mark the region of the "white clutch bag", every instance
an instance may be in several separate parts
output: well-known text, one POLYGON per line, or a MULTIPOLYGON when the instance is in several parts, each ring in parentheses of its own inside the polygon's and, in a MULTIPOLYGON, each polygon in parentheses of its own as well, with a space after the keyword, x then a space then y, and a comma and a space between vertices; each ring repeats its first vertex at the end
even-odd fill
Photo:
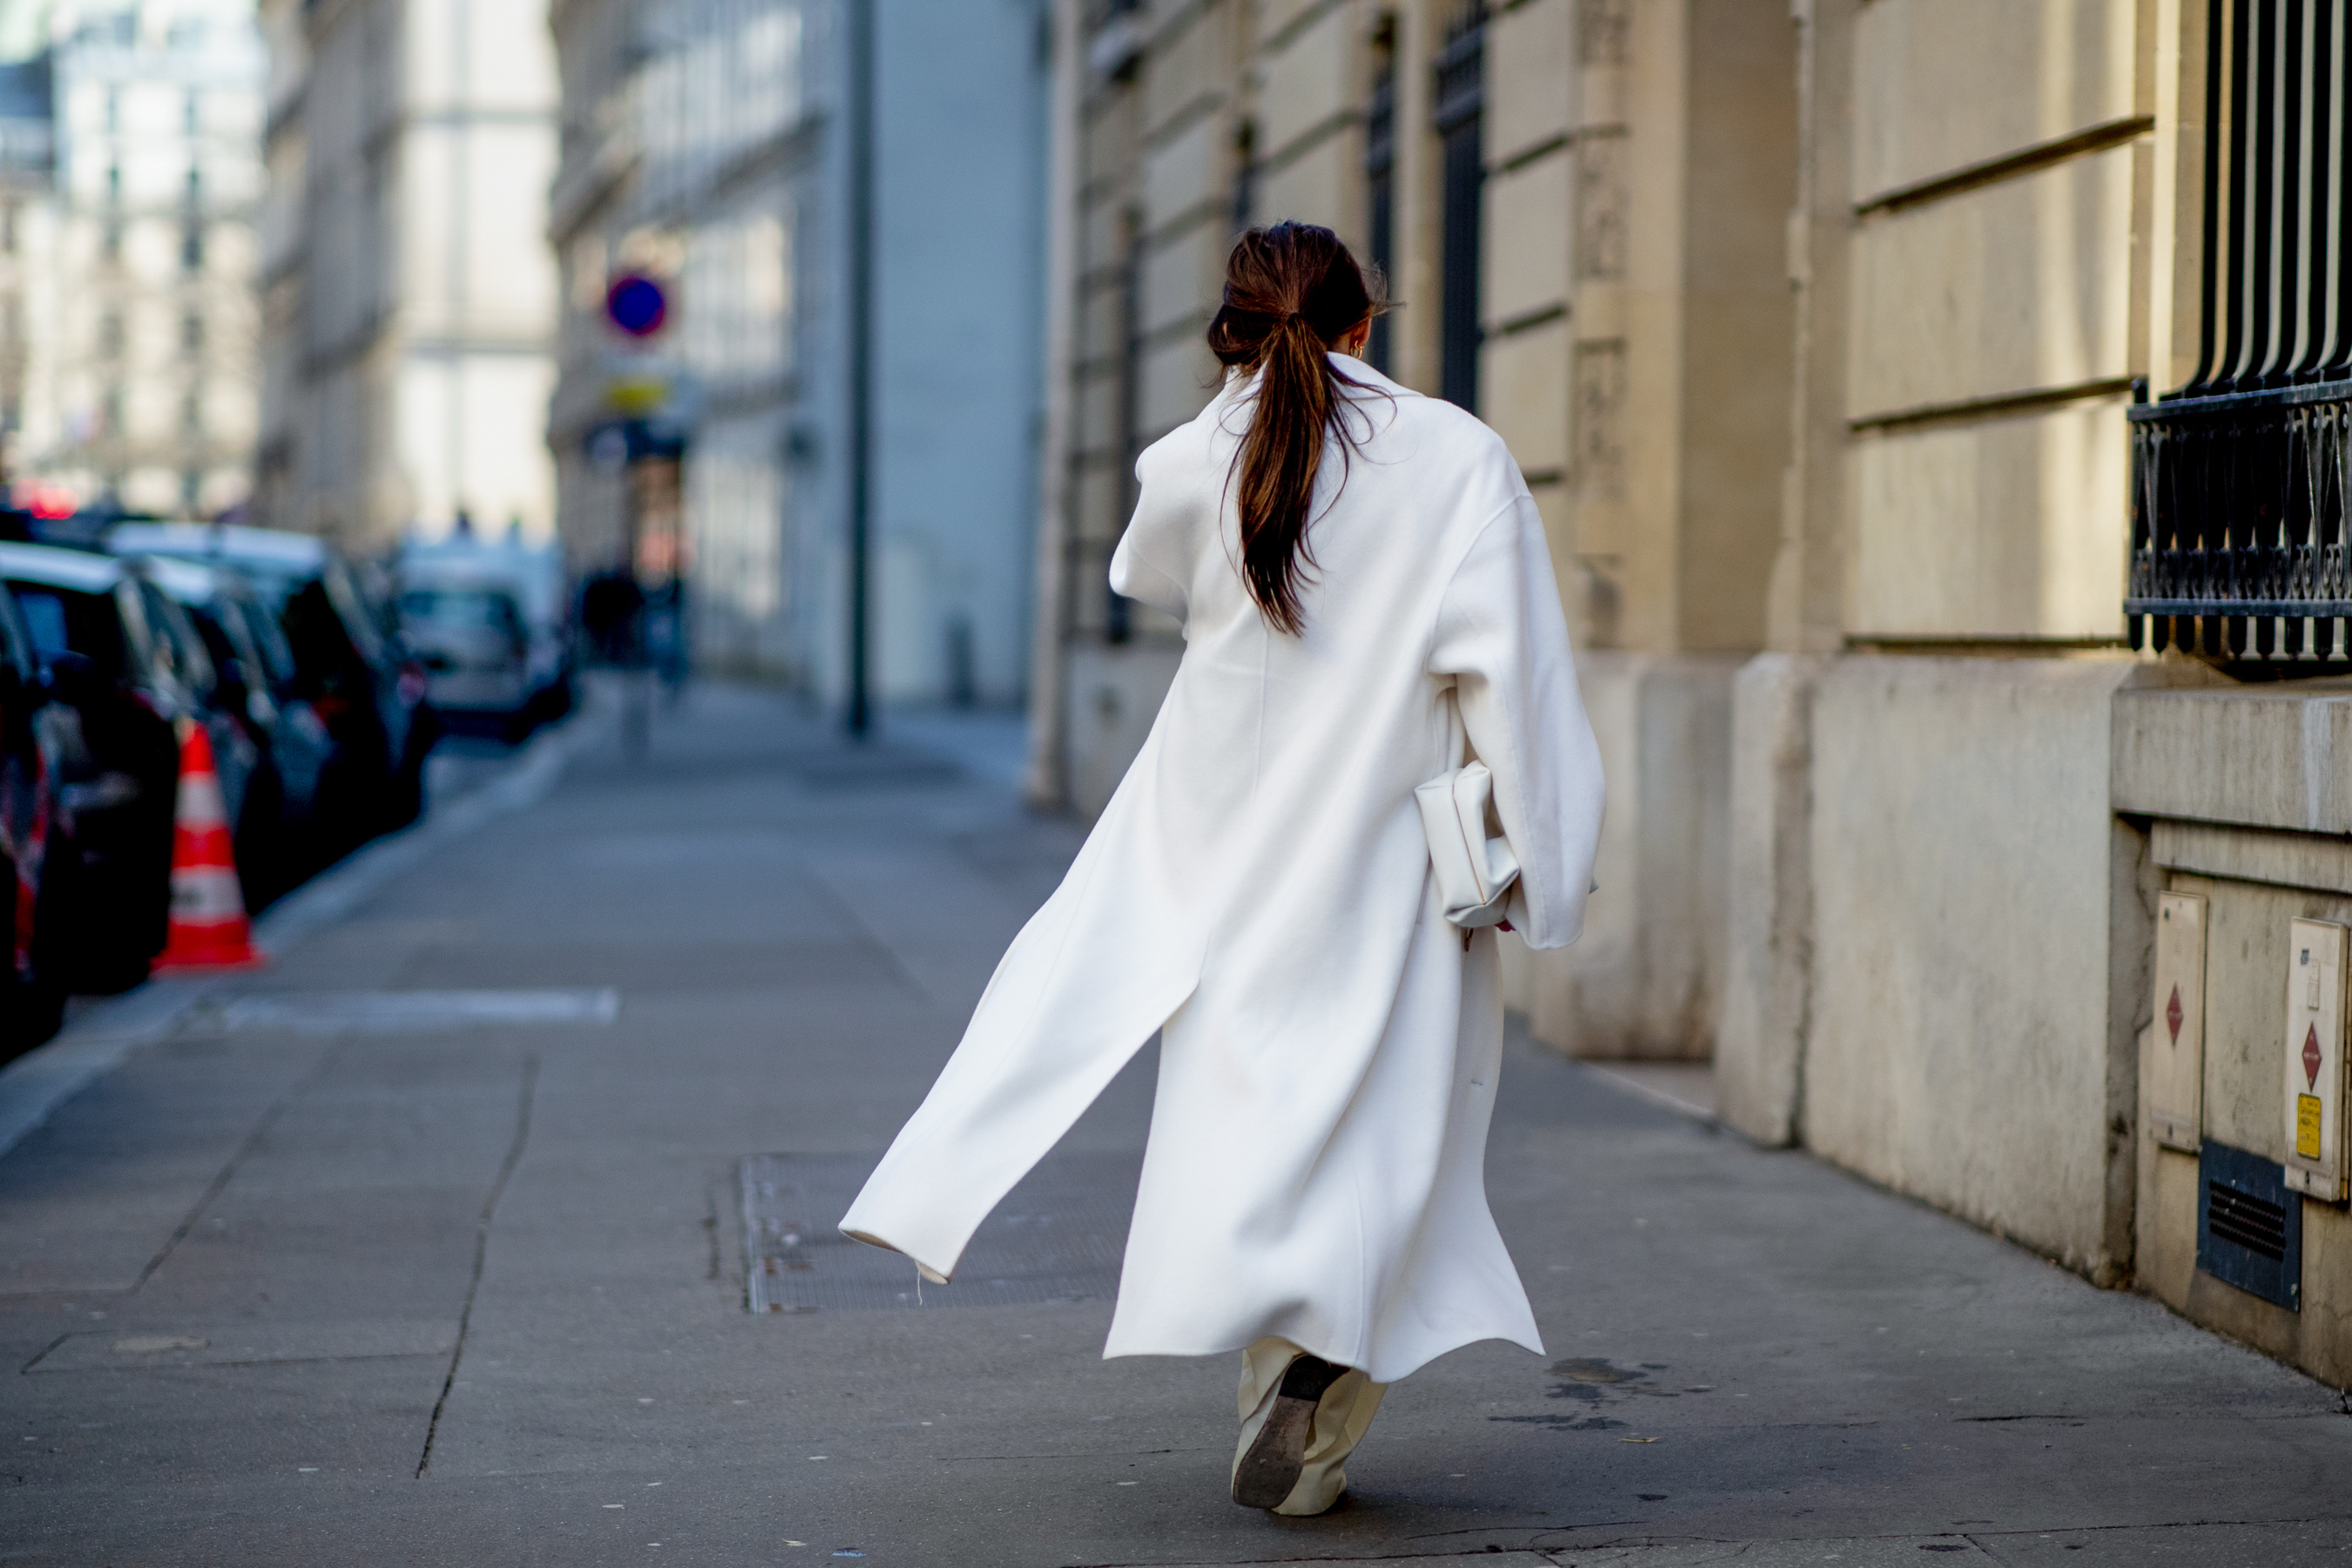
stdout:
POLYGON ((1475 761, 1416 787, 1415 795, 1446 920, 1466 932, 1489 926, 1509 927, 1507 908, 1520 875, 1520 864, 1505 837, 1492 826, 1493 776, 1484 763, 1475 761))

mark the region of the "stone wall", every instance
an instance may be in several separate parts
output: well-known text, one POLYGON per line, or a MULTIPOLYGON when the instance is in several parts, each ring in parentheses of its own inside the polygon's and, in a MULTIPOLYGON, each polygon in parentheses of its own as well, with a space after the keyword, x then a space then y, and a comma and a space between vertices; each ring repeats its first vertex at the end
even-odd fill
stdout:
POLYGON ((2128 512, 2123 408, 2147 363, 2152 9, 2126 0, 1815 0, 1800 9, 1799 217, 1789 231, 1799 310, 1791 396, 1797 433, 1774 576, 1769 654, 1744 668, 1734 688, 1725 985, 1717 1057, 1718 1101, 1732 1122, 1767 1142, 1790 1142, 2017 1239, 2105 1283, 2130 1276, 2137 1016, 2142 1016, 2151 906, 2142 839, 2116 822, 2107 795, 2110 700, 2118 689, 2171 674, 2122 648, 2120 605, 2128 512))
POLYGON ((2117 838, 2107 805, 2107 702, 2137 668, 2132 662, 1852 659, 1825 673, 1814 698, 1812 868, 1816 942, 1802 1118, 1809 1146, 1866 1174, 2025 1242, 2106 1283, 2125 1277, 2131 1253, 2127 1136, 2135 1077, 2133 1009, 2143 1006, 2144 921, 2116 906, 2138 897, 2131 845, 2117 838))
POLYGON ((1712 1054, 1718 1019, 1728 930, 1719 916, 1727 895, 1732 689, 1739 660, 1719 656, 1665 656, 1600 651, 1580 658, 1580 679, 1610 782, 1610 798, 1584 936, 1570 949, 1533 953, 1508 938, 1505 943, 1507 1001, 1528 1015, 1537 1039, 1584 1058, 1706 1060, 1712 1054))

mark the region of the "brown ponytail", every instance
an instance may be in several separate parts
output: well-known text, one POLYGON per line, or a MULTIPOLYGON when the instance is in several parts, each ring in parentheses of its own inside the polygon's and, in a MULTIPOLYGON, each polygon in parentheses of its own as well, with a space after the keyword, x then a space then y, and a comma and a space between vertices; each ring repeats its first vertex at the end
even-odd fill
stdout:
POLYGON ((1327 430, 1339 436, 1343 465, 1354 442, 1344 426, 1345 388, 1364 386, 1334 368, 1326 351, 1369 320, 1379 308, 1356 261, 1331 229, 1287 222, 1244 233, 1230 255, 1223 301, 1207 331, 1208 345, 1223 366, 1259 374, 1252 416, 1235 459, 1243 576, 1252 598, 1276 629, 1295 635, 1304 627, 1298 594, 1304 568, 1314 563, 1305 538, 1314 486, 1323 457, 1327 430))

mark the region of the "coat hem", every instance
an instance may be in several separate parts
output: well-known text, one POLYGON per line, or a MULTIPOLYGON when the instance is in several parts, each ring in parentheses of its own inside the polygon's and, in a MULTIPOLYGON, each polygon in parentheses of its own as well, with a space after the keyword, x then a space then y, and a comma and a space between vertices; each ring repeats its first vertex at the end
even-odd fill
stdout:
MULTIPOLYGON (((1402 1366, 1360 1365, 1339 1352, 1335 1343, 1280 1335, 1319 1359, 1364 1371, 1374 1382, 1389 1385, 1410 1376, 1442 1356, 1474 1344, 1495 1341, 1512 1344, 1540 1357, 1546 1353, 1540 1336, 1530 1325, 1528 1331, 1498 1331, 1470 1334, 1451 1342, 1402 1366)), ((1195 1358, 1240 1352, 1267 1335, 1260 1334, 1229 1342, 1183 1347, 1167 1345, 1116 1348, 1107 1345, 1101 1357, 1105 1360, 1153 1356, 1195 1358)))
POLYGON ((905 1247, 888 1241, 869 1230, 850 1228, 845 1226, 837 1227, 843 1236, 865 1245, 907 1257, 925 1280, 930 1283, 944 1285, 951 1282, 951 1273, 940 1271, 905 1247))

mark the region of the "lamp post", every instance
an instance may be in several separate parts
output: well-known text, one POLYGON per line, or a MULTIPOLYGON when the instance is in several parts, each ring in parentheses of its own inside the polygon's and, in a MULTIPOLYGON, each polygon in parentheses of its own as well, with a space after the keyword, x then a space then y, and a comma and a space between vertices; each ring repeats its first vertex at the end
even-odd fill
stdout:
POLYGON ((873 730, 869 659, 872 467, 871 394, 873 334, 873 213, 876 0, 849 0, 848 219, 849 411, 848 535, 849 563, 847 732, 863 739, 873 730))

